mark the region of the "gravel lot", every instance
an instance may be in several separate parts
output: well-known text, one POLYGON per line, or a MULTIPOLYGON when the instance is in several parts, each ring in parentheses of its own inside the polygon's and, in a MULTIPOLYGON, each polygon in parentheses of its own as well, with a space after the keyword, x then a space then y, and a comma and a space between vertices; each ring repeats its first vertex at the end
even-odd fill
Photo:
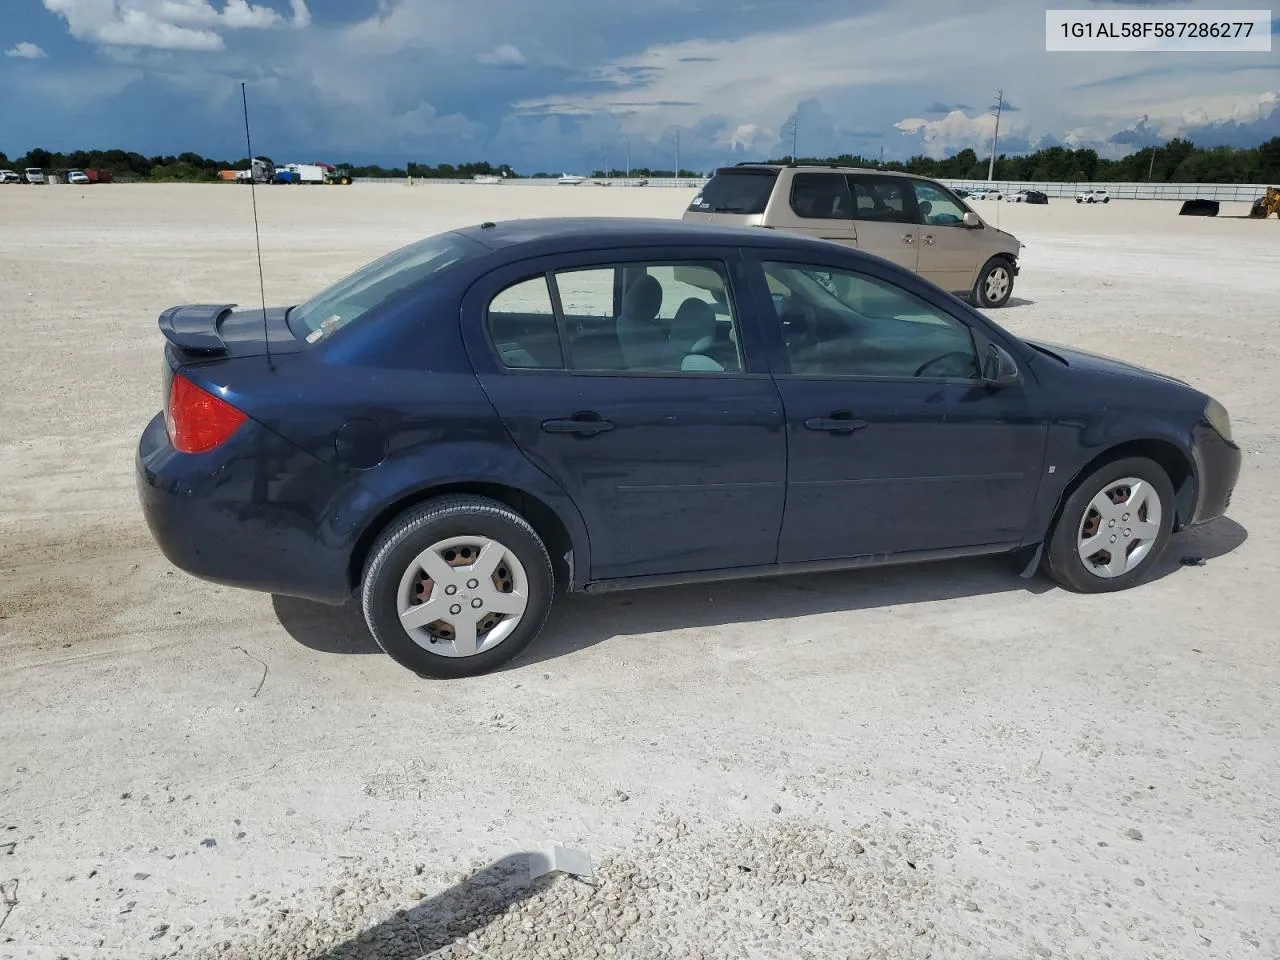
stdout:
MULTIPOLYGON (((978 205, 1027 244, 1014 302, 994 315, 1012 330, 1111 354, 1178 375, 1213 392, 1229 409, 1247 457, 1229 518, 1176 538, 1158 578, 1133 592, 1086 598, 1017 577, 999 560, 583 597, 557 607, 545 637, 504 672, 461 682, 424 682, 377 652, 356 613, 208 585, 172 570, 153 546, 135 502, 132 455, 137 434, 160 405, 158 311, 177 302, 258 301, 248 192, 230 185, 0 189, 0 890, 0 957, 219 957, 285 960, 421 956, 445 947, 455 957, 1259 958, 1280 956, 1280 740, 1275 723, 1280 676, 1276 639, 1280 442, 1280 223, 1244 220, 1245 204, 1226 204, 1219 219, 1177 218, 1175 203, 978 205), (521 854, 553 842, 587 849, 598 866, 592 886, 566 877, 521 885, 521 854)), ((258 190, 268 301, 289 302, 399 244, 441 228, 487 219, 567 213, 679 216, 693 191, 666 189, 362 185, 258 190)))

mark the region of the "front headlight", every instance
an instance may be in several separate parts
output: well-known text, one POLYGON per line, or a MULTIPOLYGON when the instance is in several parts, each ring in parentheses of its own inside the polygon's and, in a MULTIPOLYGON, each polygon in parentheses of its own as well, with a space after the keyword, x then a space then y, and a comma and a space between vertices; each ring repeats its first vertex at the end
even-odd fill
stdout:
POLYGON ((1225 408, 1213 398, 1209 398, 1205 406, 1204 417, 1213 428, 1227 441, 1233 442, 1229 416, 1225 408))

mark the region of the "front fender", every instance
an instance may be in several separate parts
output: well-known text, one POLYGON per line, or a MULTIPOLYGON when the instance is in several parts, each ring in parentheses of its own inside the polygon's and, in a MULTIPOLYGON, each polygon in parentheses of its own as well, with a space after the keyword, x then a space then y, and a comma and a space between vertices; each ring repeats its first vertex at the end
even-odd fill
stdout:
POLYGON ((1149 414, 1140 418, 1130 417, 1069 422, 1060 420, 1050 424, 1044 475, 1037 497, 1024 544, 1040 543, 1048 537, 1060 507, 1078 482, 1106 460, 1129 455, 1151 456, 1155 453, 1179 457, 1187 472, 1187 480, 1175 489, 1175 504, 1179 525, 1189 522, 1195 505, 1200 473, 1193 438, 1189 430, 1168 421, 1151 421, 1149 414))

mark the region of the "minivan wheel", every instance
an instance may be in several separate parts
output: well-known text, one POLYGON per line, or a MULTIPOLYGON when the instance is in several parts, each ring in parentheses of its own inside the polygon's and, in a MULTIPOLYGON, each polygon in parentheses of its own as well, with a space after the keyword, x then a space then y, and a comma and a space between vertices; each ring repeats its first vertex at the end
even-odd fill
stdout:
POLYGON ((503 503, 479 496, 453 495, 430 500, 394 520, 378 538, 370 552, 361 582, 361 603, 367 625, 379 646, 396 661, 426 678, 457 678, 485 673, 512 659, 541 633, 550 608, 555 578, 543 540, 522 516, 503 503))
POLYGON ((1131 457, 1104 464, 1082 482, 1067 500, 1049 542, 1046 558, 1047 573, 1060 584, 1078 593, 1116 592, 1134 585, 1151 569, 1165 549, 1170 538, 1174 517, 1174 489, 1168 476, 1158 464, 1146 458, 1131 457))
POLYGON ((1014 283, 1014 276, 1012 267, 1008 261, 1000 257, 995 257, 987 262, 978 277, 974 291, 974 298, 980 308, 996 308, 1004 306, 1010 298, 1014 283))

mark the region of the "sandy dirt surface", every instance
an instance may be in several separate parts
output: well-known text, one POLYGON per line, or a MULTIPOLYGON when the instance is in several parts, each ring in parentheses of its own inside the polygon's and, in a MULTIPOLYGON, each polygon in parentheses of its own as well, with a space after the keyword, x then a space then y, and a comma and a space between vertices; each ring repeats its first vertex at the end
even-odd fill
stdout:
MULTIPOLYGON (((136 504, 132 459, 137 435, 161 404, 159 310, 179 302, 258 302, 249 192, 235 185, 0 188, 0 890, 0 957, 419 957, 470 933, 474 956, 1245 958, 1280 956, 1280 653, 1276 647, 1280 442, 1280 223, 1247 220, 1229 203, 1219 219, 1177 218, 1175 203, 976 205, 1027 244, 1013 302, 993 315, 1015 332, 1065 342, 1167 371, 1210 391, 1230 409, 1246 459, 1229 518, 1177 537, 1157 578, 1132 592, 1088 598, 1016 577, 1004 561, 982 561, 574 598, 556 607, 546 635, 508 670, 462 682, 424 682, 376 651, 356 613, 208 585, 171 569, 152 543, 136 504), (584 848, 602 865, 594 888, 562 879, 544 890, 510 886, 507 866, 552 841, 584 848)), ((669 189, 362 185, 258 190, 267 300, 290 303, 394 246, 442 228, 488 219, 572 213, 679 216, 693 191, 669 189)))

